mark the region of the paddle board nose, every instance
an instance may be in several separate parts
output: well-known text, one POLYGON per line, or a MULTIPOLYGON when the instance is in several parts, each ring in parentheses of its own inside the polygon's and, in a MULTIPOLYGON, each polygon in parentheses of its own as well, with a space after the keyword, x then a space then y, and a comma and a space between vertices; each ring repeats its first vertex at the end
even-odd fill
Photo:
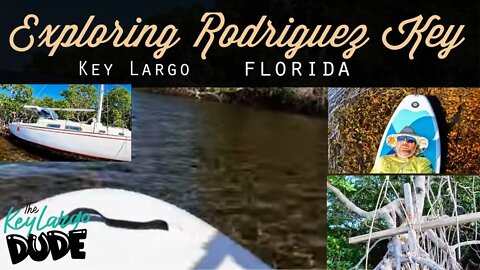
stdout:
MULTIPOLYGON (((59 195, 43 200, 18 210, 14 209, 0 221, 0 229, 6 229, 5 236, 0 242, 0 269, 169 269, 270 269, 270 267, 244 248, 208 224, 184 210, 161 200, 138 193, 115 189, 89 189, 59 195), (83 239, 75 239, 70 236, 69 241, 77 241, 81 244, 79 252, 84 252, 84 259, 72 258, 72 250, 61 258, 54 261, 54 254, 49 254, 43 261, 36 261, 28 254, 23 261, 13 264, 6 238, 12 235, 18 235, 27 239, 30 234, 35 236, 36 241, 28 246, 31 255, 44 249, 62 249, 55 245, 55 241, 40 241, 44 232, 46 239, 52 236, 48 234, 56 231, 59 237, 77 232, 85 234, 83 239), (64 216, 69 216, 66 223, 59 222, 64 216), (76 220, 70 219, 76 215, 76 220), (33 211, 34 206, 38 212, 33 211)), ((15 252, 21 252, 19 243, 15 252)))

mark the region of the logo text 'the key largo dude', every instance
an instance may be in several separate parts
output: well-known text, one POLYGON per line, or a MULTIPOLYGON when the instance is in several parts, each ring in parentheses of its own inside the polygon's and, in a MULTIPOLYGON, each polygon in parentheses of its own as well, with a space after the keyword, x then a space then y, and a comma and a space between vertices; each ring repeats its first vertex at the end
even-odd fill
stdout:
POLYGON ((12 264, 17 264, 23 261, 29 256, 33 260, 39 262, 44 261, 51 252, 53 261, 61 259, 70 252, 72 259, 85 259, 86 254, 82 240, 86 239, 87 233, 86 229, 76 229, 80 223, 86 223, 90 221, 90 215, 81 211, 70 216, 65 214, 63 210, 58 216, 51 216, 45 221, 45 216, 48 206, 45 205, 37 218, 36 214, 40 212, 36 206, 26 205, 23 217, 20 214, 20 209, 14 212, 14 208, 11 207, 5 219, 3 231, 6 235, 7 244, 12 264), (68 234, 57 230, 51 230, 46 232, 41 232, 39 236, 31 233, 34 228, 39 232, 48 228, 55 228, 59 227, 63 229, 68 226, 73 226, 73 230, 69 231, 68 234), (10 230, 15 231, 28 229, 26 237, 19 234, 7 234, 10 230))

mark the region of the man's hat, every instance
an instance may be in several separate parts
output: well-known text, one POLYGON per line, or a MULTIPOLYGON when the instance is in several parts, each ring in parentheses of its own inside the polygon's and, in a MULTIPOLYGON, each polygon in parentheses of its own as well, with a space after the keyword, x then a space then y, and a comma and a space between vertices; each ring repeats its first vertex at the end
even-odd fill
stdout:
POLYGON ((393 148, 396 146, 397 138, 400 136, 409 136, 415 138, 418 148, 416 155, 420 154, 421 153, 426 150, 429 144, 428 139, 424 137, 416 135, 416 134, 413 128, 409 126, 405 126, 400 132, 396 134, 392 134, 388 136, 386 141, 389 146, 393 148))

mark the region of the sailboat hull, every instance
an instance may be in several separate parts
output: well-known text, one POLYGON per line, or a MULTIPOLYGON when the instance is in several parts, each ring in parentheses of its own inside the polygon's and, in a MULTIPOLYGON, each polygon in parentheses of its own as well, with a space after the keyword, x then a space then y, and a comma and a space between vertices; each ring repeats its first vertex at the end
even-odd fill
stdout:
POLYGON ((75 131, 57 129, 38 126, 22 123, 12 123, 8 125, 11 134, 23 140, 58 151, 79 155, 90 158, 107 160, 124 161, 131 161, 131 137, 110 135, 106 134, 90 133, 75 131))

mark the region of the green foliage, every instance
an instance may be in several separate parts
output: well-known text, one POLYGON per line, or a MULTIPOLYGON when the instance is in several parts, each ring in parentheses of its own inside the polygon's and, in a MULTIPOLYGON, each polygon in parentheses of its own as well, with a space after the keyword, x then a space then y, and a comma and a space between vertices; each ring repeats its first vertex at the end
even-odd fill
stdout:
POLYGON ((22 110, 24 104, 29 103, 32 99, 33 90, 30 86, 23 84, 0 84, 0 91, 3 91, 5 93, 0 93, 0 125, 10 122, 19 117, 24 118, 30 117, 32 115, 22 110))
POLYGON ((10 92, 11 94, 11 99, 17 103, 21 104, 30 102, 32 100, 33 88, 32 89, 29 85, 23 84, 0 84, 0 90, 6 90, 10 92))
POLYGON ((345 180, 345 178, 339 177, 332 177, 330 178, 329 179, 330 183, 336 187, 339 188, 344 191, 348 192, 352 192, 356 190, 355 184, 345 180))
POLYGON ((131 129, 131 97, 128 91, 124 87, 116 86, 104 96, 103 104, 102 121, 104 125, 124 127, 131 129))
POLYGON ((215 88, 208 87, 200 89, 200 91, 216 93, 217 92, 230 93, 235 92, 240 90, 242 88, 237 88, 233 87, 229 88, 215 88))
MULTIPOLYGON (((69 85, 66 90, 62 91, 60 95, 65 99, 57 103, 62 108, 73 108, 96 109, 97 105, 98 96, 97 89, 92 85, 69 85)), ((58 112, 60 118, 65 119, 75 119, 78 121, 86 121, 90 119, 93 113, 85 112, 58 112)))
POLYGON ((52 98, 47 96, 42 99, 36 99, 33 103, 34 105, 44 107, 50 108, 54 108, 58 107, 59 103, 60 102, 56 101, 52 98))
POLYGON ((350 245, 349 247, 348 242, 345 238, 340 235, 334 235, 329 233, 327 240, 327 263, 328 269, 349 269, 354 267, 355 265, 351 259, 352 258, 361 258, 363 255, 363 250, 350 245))

